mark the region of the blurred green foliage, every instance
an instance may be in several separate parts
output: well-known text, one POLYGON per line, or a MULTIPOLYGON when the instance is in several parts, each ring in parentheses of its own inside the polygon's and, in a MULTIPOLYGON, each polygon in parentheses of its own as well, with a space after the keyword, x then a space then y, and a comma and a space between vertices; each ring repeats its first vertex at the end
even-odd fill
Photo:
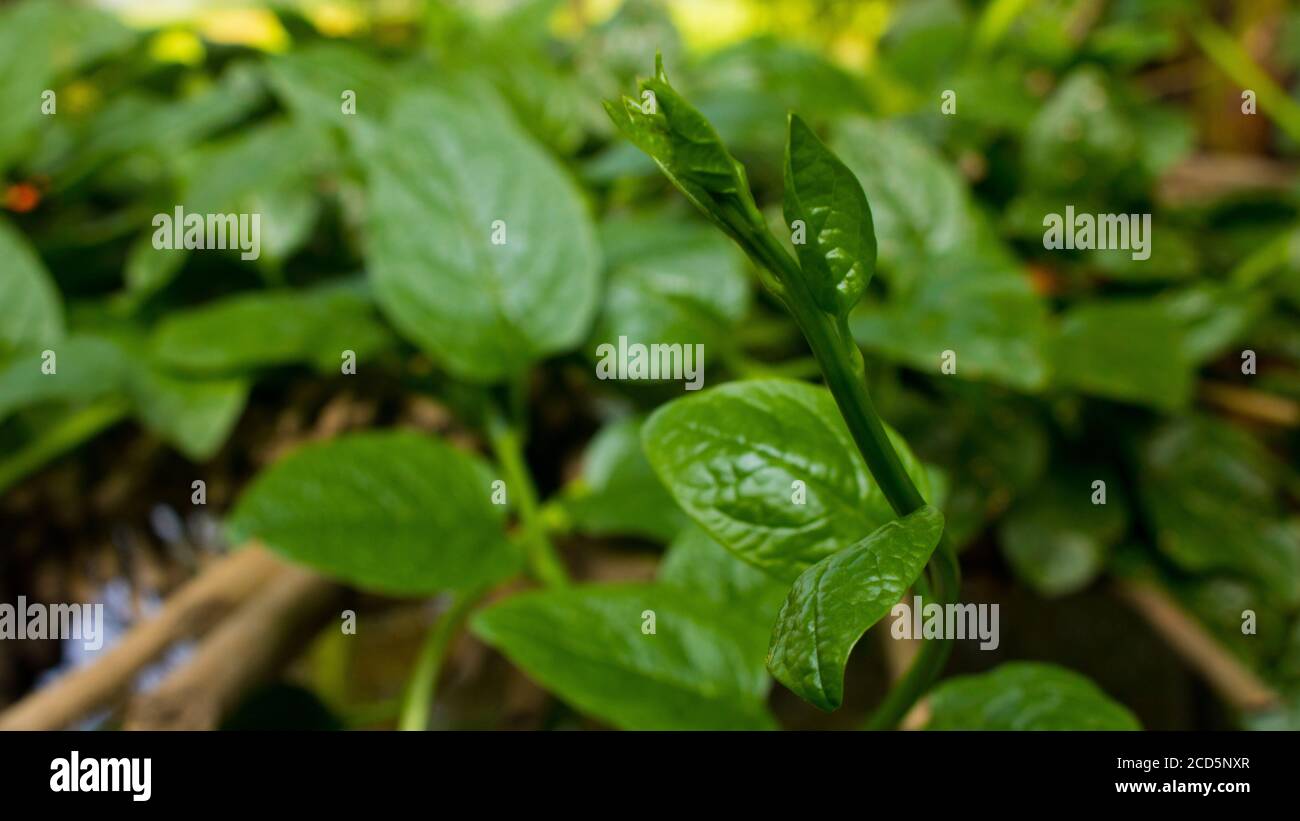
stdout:
MULTIPOLYGON (((433 360, 440 384, 506 385, 537 368, 590 370, 596 344, 620 337, 706 344, 709 382, 782 374, 809 376, 802 344, 782 313, 759 293, 742 257, 673 194, 649 159, 616 136, 599 103, 629 90, 657 49, 741 163, 770 222, 779 223, 786 111, 795 110, 838 152, 868 194, 880 268, 850 320, 883 412, 934 479, 934 498, 960 546, 994 539, 1016 578, 1043 596, 1068 595, 1110 574, 1162 583, 1234 653, 1286 694, 1300 693, 1300 423, 1258 409, 1300 403, 1300 190, 1291 171, 1300 152, 1285 103, 1243 115, 1237 77, 1252 75, 1236 33, 1266 23, 1294 47, 1300 14, 1286 6, 1215 23, 1207 6, 1180 2, 776 3, 754 15, 773 24, 713 50, 695 49, 677 33, 688 11, 632 0, 585 21, 560 2, 416 5, 418 13, 327 38, 311 15, 278 6, 274 18, 292 44, 280 54, 220 40, 183 21, 160 30, 131 28, 99 9, 51 0, 26 0, 0 9, 0 349, 0 492, 127 418, 200 464, 223 448, 259 381, 318 378, 352 350, 364 368, 404 380, 412 354, 433 360), (151 219, 180 205, 187 211, 262 214, 262 256, 243 262, 236 251, 156 251, 151 219), (1042 216, 1070 206, 1080 212, 1152 214, 1152 255, 1044 249, 1042 216), (1214 159, 1225 151, 1252 155, 1264 171, 1240 174, 1214 159), (1207 401, 1206 385, 1237 390, 1233 404, 1207 401), (57 380, 41 373, 44 351, 57 353, 57 380), (1242 611, 1258 614, 1259 634, 1242 634, 1242 611), (941 373, 942 351, 958 352, 956 374, 941 373), (500 247, 487 242, 497 219, 509 234, 500 247), (1090 502, 1098 478, 1108 490, 1104 509, 1090 502)), ((769 726, 759 642, 712 619, 771 620, 773 596, 685 519, 637 447, 641 419, 671 392, 587 380, 603 422, 580 476, 543 506, 559 529, 672 543, 653 597, 700 631, 654 662, 675 675, 619 694, 625 676, 573 666, 582 648, 546 645, 578 630, 596 634, 621 668, 640 669, 638 639, 601 626, 623 589, 545 590, 483 615, 475 628, 576 705, 618 726, 769 726), (705 601, 725 579, 731 600, 705 601)), ((302 529, 330 525, 309 512, 324 501, 291 473, 317 478, 341 455, 279 466, 269 478, 305 493, 294 522, 252 502, 237 519, 285 530, 289 552, 363 586, 412 592, 472 586, 509 569, 500 555, 436 566, 352 559, 341 541, 322 560, 302 529)), ((376 462, 364 480, 405 486, 391 512, 442 500, 444 484, 483 468, 458 456, 408 445, 397 451, 429 468, 424 477, 376 462)), ((939 722, 962 727, 968 697, 946 689, 935 695, 939 722)), ((890 517, 825 519, 850 545, 890 517)), ((470 524, 403 519, 410 527, 479 527, 466 540, 495 540, 491 509, 470 524)), ((726 429, 724 408, 705 408, 715 390, 674 407, 726 429)), ((846 460, 853 451, 828 428, 825 442, 782 442, 846 460)), ((1277 47, 1275 70, 1294 80, 1296 48, 1277 47)), ((1027 693, 1039 684, 1038 670, 1003 668, 1027 693)), ((1092 686, 1066 682, 1073 703, 1088 704, 1092 686)), ((1104 709, 1107 726, 1129 726, 1129 715, 1104 709)))

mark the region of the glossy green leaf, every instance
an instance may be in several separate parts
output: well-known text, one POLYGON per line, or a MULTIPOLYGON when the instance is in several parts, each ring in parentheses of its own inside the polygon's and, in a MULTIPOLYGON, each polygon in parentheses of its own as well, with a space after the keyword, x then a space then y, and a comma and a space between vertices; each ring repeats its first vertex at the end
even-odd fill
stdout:
POLYGON ((922 573, 943 532, 943 516, 938 510, 927 505, 903 518, 888 522, 855 544, 816 563, 796 579, 773 629, 767 667, 775 678, 805 700, 826 711, 837 709, 843 701, 845 668, 851 651, 865 631, 887 614, 922 573))
POLYGON ((686 515, 677 505, 647 461, 641 446, 642 419, 628 418, 608 424, 594 437, 586 452, 580 477, 566 487, 562 502, 566 514, 578 530, 597 535, 619 534, 640 536, 662 542, 670 541, 688 522, 686 515))
POLYGON ((1049 365, 1042 354, 1047 336, 1046 306, 1033 290, 1025 273, 1001 262, 961 251, 928 258, 918 275, 901 284, 883 305, 864 306, 851 320, 852 333, 859 344, 886 357, 932 373, 941 373, 946 350, 954 353, 957 378, 988 381, 1023 390, 1036 390, 1046 385, 1049 365))
POLYGON ((1251 578, 1289 603, 1300 602, 1300 534, 1283 519, 1283 507, 1278 495, 1280 467, 1268 451, 1245 431, 1208 417, 1192 416, 1162 425, 1143 445, 1139 455, 1141 499, 1159 551, 1177 566, 1192 572, 1225 571, 1251 578))
POLYGON ((1059 330, 1051 342, 1054 378, 1058 385, 1105 398, 1148 405, 1165 410, 1172 410, 1185 406, 1191 396, 1193 375, 1186 346, 1184 327, 1159 303, 1128 300, 1082 303, 1068 311, 1061 320, 1059 330))
POLYGON ((487 87, 460 92, 420 91, 396 100, 381 138, 366 149, 370 188, 367 257, 379 304, 397 327, 459 377, 478 382, 496 381, 521 372, 539 358, 573 347, 586 335, 598 297, 599 252, 585 204, 570 180, 518 127, 487 87))
POLYGON ((470 624, 475 634, 502 652, 539 684, 583 712, 621 729, 769 729, 775 726, 764 705, 769 682, 759 659, 749 658, 734 637, 736 625, 727 611, 696 594, 663 584, 578 585, 515 595, 476 615, 470 624), (654 632, 646 631, 652 613, 654 632))
MULTIPOLYGON (((776 379, 731 383, 674 401, 656 411, 647 422, 642 436, 648 459, 683 509, 718 541, 739 557, 790 583, 808 567, 851 544, 895 517, 892 509, 864 463, 828 390, 799 382, 776 379), (802 482, 806 497, 803 505, 795 501, 802 493, 794 482, 802 482)), ((890 435, 912 480, 927 494, 928 486, 922 466, 911 455, 901 437, 890 435)))
POLYGON ((875 268, 876 242, 869 203, 856 177, 797 115, 790 116, 785 162, 784 215, 792 230, 797 221, 803 224, 806 237, 794 246, 814 298, 822 310, 842 316, 857 303, 866 288, 875 268))
POLYGON ((440 590, 469 588, 506 577, 518 566, 518 554, 504 536, 504 507, 490 503, 493 477, 482 460, 427 437, 405 432, 376 432, 351 435, 328 442, 304 446, 259 475, 241 496, 228 523, 236 540, 259 539, 275 552, 364 589, 399 595, 429 594, 440 590))
POLYGON ((1109 549, 1123 536, 1128 520, 1121 484, 1107 472, 1084 470, 1058 465, 1025 498, 1018 500, 999 524, 998 533, 1003 552, 1018 576, 1043 595, 1056 596, 1072 593, 1091 583, 1104 568, 1109 549), (1094 503, 1093 480, 1106 481, 1105 503, 1094 503))
POLYGON ((1141 730, 1138 719, 1126 708, 1113 700, 1087 678, 1055 665, 1032 662, 1013 662, 1000 665, 989 673, 957 677, 941 683, 929 696, 931 717, 926 729, 935 730, 1141 730))
POLYGON ((62 304, 55 284, 40 259, 22 236, 6 221, 0 218, 0 354, 25 346, 46 345, 62 337, 64 325, 62 304))
POLYGON ((377 318, 364 286, 353 282, 342 282, 296 291, 253 292, 224 298, 190 310, 173 313, 162 321, 153 334, 152 349, 160 362, 180 372, 195 374, 233 374, 261 367, 309 362, 331 370, 341 367, 343 350, 355 351, 359 360, 391 345, 391 334, 377 318))

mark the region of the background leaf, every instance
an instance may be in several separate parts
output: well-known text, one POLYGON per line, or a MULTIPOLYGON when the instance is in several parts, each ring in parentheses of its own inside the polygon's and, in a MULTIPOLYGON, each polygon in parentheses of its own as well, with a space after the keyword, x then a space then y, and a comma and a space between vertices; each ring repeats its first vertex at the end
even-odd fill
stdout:
POLYGON ((1025 498, 1017 502, 999 524, 998 533, 1003 552, 1021 579, 1043 595, 1054 596, 1072 593, 1091 583, 1104 568, 1109 550, 1125 533, 1129 521, 1121 485, 1108 471, 1086 471, 1058 464, 1025 498), (1094 504, 1092 483, 1096 478, 1106 482, 1107 495, 1105 504, 1094 504))
POLYGON ((926 729, 935 730, 1140 730, 1141 726, 1129 710, 1114 701, 1083 676, 1055 665, 1029 662, 1015 662, 1002 665, 987 674, 955 677, 942 683, 930 693, 931 717, 926 729))
POLYGON ((763 705, 769 682, 759 660, 748 657, 734 637, 734 624, 723 609, 696 595, 665 584, 581 585, 514 595, 475 616, 471 624, 474 633, 509 657, 532 678, 580 710, 622 729, 772 729, 776 726, 763 705), (643 611, 655 611, 656 633, 642 633, 643 611))
POLYGON ((1063 316, 1058 333, 1050 340, 1055 381, 1058 385, 1094 395, 1172 410, 1187 405, 1192 388, 1192 370, 1185 347, 1185 330, 1159 304, 1129 300, 1079 304, 1063 316))
POLYGON ((641 445, 642 419, 628 418, 610 423, 600 430, 587 448, 581 476, 566 488, 562 503, 566 513, 578 530, 586 533, 635 535, 667 543, 687 524, 688 519, 670 495, 644 456, 641 445))
POLYGON ((1300 534, 1283 520, 1278 488, 1281 475, 1274 459, 1245 432, 1207 417, 1189 417, 1162 425, 1146 442, 1139 453, 1141 497, 1145 513, 1154 529, 1156 548, 1179 567, 1191 571, 1227 570, 1252 578, 1293 605, 1300 602, 1300 534))
POLYGON ((743 628, 735 633, 737 640, 743 643, 747 658, 765 664, 772 627, 789 590, 786 585, 738 558, 715 541, 697 525, 690 524, 673 540, 660 564, 657 577, 660 582, 678 587, 713 601, 734 615, 743 628))
POLYGON ((250 292, 214 301, 188 311, 178 311, 165 318, 154 331, 151 347, 161 362, 177 371, 195 374, 230 374, 267 366, 311 362, 328 369, 339 369, 343 350, 354 350, 359 360, 392 344, 388 330, 378 321, 363 283, 341 282, 295 291, 250 292))
POLYGON ((41 261, 25 240, 7 221, 0 219, 0 354, 24 346, 47 345, 63 335, 63 312, 60 296, 51 277, 41 261))
POLYGON ((969 214, 968 198, 962 179, 926 145, 896 125, 852 119, 841 126, 832 142, 832 149, 857 176, 869 201, 882 264, 895 267, 957 249, 970 241, 975 230, 969 214))
POLYGON ((504 508, 490 503, 492 475, 481 461, 433 439, 411 433, 370 432, 303 447, 266 470, 242 493, 228 524, 236 540, 258 539, 280 554, 364 589, 399 595, 415 595, 473 587, 508 576, 518 566, 518 555, 506 541, 503 530, 504 508))
POLYGON ((627 336, 629 343, 702 344, 710 359, 733 346, 732 329, 745 316, 750 304, 750 288, 743 258, 732 243, 710 226, 666 217, 639 214, 606 220, 599 231, 609 274, 602 307, 585 352, 594 358, 596 348, 604 342, 617 346, 619 336, 627 336))
POLYGON ((370 189, 367 257, 379 304, 396 326, 457 376, 477 382, 497 381, 518 373, 543 356, 575 346, 586 333, 596 306, 600 255, 585 204, 569 179, 516 125, 488 88, 475 88, 458 93, 443 90, 412 93, 395 102, 381 138, 366 150, 370 189), (506 242, 497 246, 490 241, 497 219, 505 223, 506 242))
POLYGON ((928 258, 922 265, 922 272, 903 283, 883 306, 865 306, 851 318, 853 337, 862 345, 891 359, 928 372, 939 374, 944 350, 956 353, 956 377, 967 379, 981 379, 1024 390, 1035 390, 1046 385, 1049 364, 1042 354, 1047 336, 1046 309, 1022 273, 1004 263, 961 252, 928 258))

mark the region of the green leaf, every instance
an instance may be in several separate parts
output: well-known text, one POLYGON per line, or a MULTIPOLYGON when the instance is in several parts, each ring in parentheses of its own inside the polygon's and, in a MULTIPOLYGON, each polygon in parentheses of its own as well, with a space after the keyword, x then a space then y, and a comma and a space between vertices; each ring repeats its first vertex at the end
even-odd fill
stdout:
POLYGON ((147 165, 168 169, 196 142, 244 120, 265 102, 266 97, 259 69, 245 61, 236 61, 229 65, 216 83, 179 100, 131 91, 112 96, 109 102, 78 127, 78 139, 67 145, 54 145, 48 153, 43 150, 34 157, 33 166, 52 177, 52 191, 59 192, 71 189, 91 173, 115 160, 129 160, 141 155, 147 165))
MULTIPOLYGON (((808 567, 895 518, 886 498, 868 471, 828 391, 804 383, 775 379, 731 383, 677 400, 657 410, 647 422, 642 437, 649 461, 684 510, 719 542, 746 561, 789 583, 808 567), (796 481, 805 483, 806 504, 795 503, 796 481)), ((928 495, 925 472, 898 435, 891 431, 891 439, 913 481, 928 495)))
POLYGON ((400 331, 433 355, 456 376, 477 382, 498 381, 519 373, 541 357, 573 347, 586 335, 598 298, 599 252, 586 207, 571 181, 515 124, 488 87, 469 92, 421 91, 399 98, 380 140, 366 150, 370 187, 369 231, 367 257, 379 304, 400 331))
POLYGON ((889 25, 880 42, 882 62, 892 74, 927 92, 937 83, 947 78, 960 67, 962 56, 969 51, 973 25, 966 7, 955 0, 917 0, 898 7, 889 19, 889 25))
POLYGON ((602 342, 617 345, 619 336, 626 336, 631 343, 703 344, 706 351, 721 350, 732 342, 732 329, 746 314, 750 301, 750 288, 742 257, 731 242, 707 226, 668 218, 641 215, 607 220, 601 227, 601 238, 609 273, 603 306, 585 350, 591 357, 602 342))
POLYGON ((0 218, 0 354, 22 347, 51 344, 62 336, 64 327, 63 310, 58 292, 52 279, 39 258, 20 233, 4 220, 0 218))
POLYGON ((1159 303, 1128 300, 1094 302, 1077 305, 1065 314, 1051 346, 1055 381, 1059 386, 1106 398, 1148 405, 1164 410, 1175 410, 1188 404, 1193 386, 1193 371, 1186 348, 1184 327, 1159 303))
POLYGON ((1220 645, 1248 662, 1254 670, 1267 670, 1276 660, 1293 669, 1300 661, 1295 645, 1287 646, 1288 641, 1300 640, 1300 635, 1288 636, 1288 626, 1294 625, 1288 605, 1256 581, 1223 575, 1190 575, 1174 570, 1165 570, 1156 577, 1156 583, 1174 595, 1179 605, 1195 617, 1200 624, 1209 630, 1220 645), (1243 632, 1243 613, 1253 611, 1256 620, 1254 632, 1243 632))
POLYGON ((1246 337, 1267 312, 1270 301, 1268 295, 1256 289, 1236 287, 1230 284, 1211 282, 1199 282, 1186 288, 1162 293, 1157 300, 1171 316, 1185 326, 1184 350, 1190 361, 1199 364, 1211 361, 1226 352, 1232 344, 1246 337))
POLYGON ((1047 383, 1048 365, 1042 353, 1047 336, 1046 308, 1022 272, 1008 264, 981 255, 961 251, 928 258, 918 275, 902 282, 883 306, 865 306, 850 320, 854 338, 866 348, 926 372, 940 373, 945 350, 956 354, 956 375, 960 378, 988 381, 1023 390, 1037 390, 1047 383))
POLYGON ((1138 160, 1139 141, 1134 125, 1120 107, 1104 73, 1093 65, 1075 70, 1065 78, 1042 107, 1027 131, 1023 153, 1025 173, 1037 186, 1050 190, 1064 190, 1078 188, 1102 189, 1138 160))
POLYGON ((287 186, 311 191, 314 176, 331 168, 334 153, 321 131, 304 123, 286 119, 267 122, 241 130, 236 136, 198 148, 188 160, 184 182, 184 207, 187 212, 205 214, 238 211, 251 206, 253 198, 287 186))
POLYGON ((249 381, 242 379, 188 379, 174 376, 152 366, 133 369, 128 379, 136 414, 144 424, 194 462, 204 462, 213 456, 226 441, 245 408, 250 388, 249 381))
POLYGON ((605 109, 619 130, 634 144, 653 159, 673 184, 698 208, 727 234, 738 240, 761 218, 752 198, 744 168, 728 151, 707 118, 668 84, 661 56, 656 57, 656 77, 640 82, 640 99, 623 98, 617 102, 605 101, 605 109))
POLYGON ((744 627, 734 635, 744 646, 747 659, 761 665, 765 664, 772 626, 787 595, 788 586, 738 558, 715 541, 698 526, 691 524, 684 529, 670 545, 659 568, 657 578, 662 583, 675 586, 706 598, 727 609, 744 627))
POLYGON ((0 172, 8 167, 13 159, 20 157, 41 124, 42 92, 48 88, 53 77, 52 57, 54 33, 51 29, 51 17, 58 10, 55 2, 29 2, 10 5, 0 11, 0 78, 0 104, 6 116, 0 118, 0 172))
POLYGON ((1096 470, 1089 472, 1076 468, 1058 465, 1025 498, 1018 501, 999 525, 998 535, 1004 554, 1019 577, 1044 596, 1059 596, 1078 591, 1092 582, 1104 568, 1109 550, 1124 534, 1128 519, 1120 484, 1107 472, 1096 470), (1096 478, 1106 482, 1108 493, 1104 504, 1094 504, 1092 483, 1096 478))
POLYGON ((968 195, 964 184, 955 171, 928 146, 899 126, 853 119, 837 131, 831 148, 858 177, 871 207, 881 262, 897 267, 969 245, 975 233, 968 195))
POLYGON ((1113 700, 1087 678, 1055 665, 1027 662, 1001 664, 990 673, 957 677, 940 684, 929 696, 931 717, 926 729, 935 730, 1141 730, 1138 719, 1126 708, 1113 700))
POLYGON ((1268 451, 1245 431, 1206 417, 1192 416, 1167 423, 1146 440, 1139 455, 1141 500, 1160 552, 1177 566, 1190 572, 1228 571, 1253 580, 1291 604, 1300 602, 1300 533, 1285 521, 1279 495, 1280 467, 1268 451))
POLYGON ((689 522, 649 464, 641 448, 642 419, 628 418, 607 424, 593 439, 586 452, 581 477, 566 488, 563 498, 564 509, 578 530, 597 535, 619 534, 640 536, 662 542, 668 542, 689 522))
POLYGON ((640 82, 641 98, 636 100, 624 97, 621 103, 606 102, 606 110, 625 136, 655 160, 674 183, 682 187, 685 193, 734 194, 747 189, 739 163, 732 158, 709 121, 668 83, 661 56, 656 59, 656 77, 640 82))
POLYGON ((785 160, 785 184, 784 213, 788 226, 801 220, 806 230, 805 241, 794 245, 814 299, 823 310, 838 316, 845 314, 858 302, 875 269, 876 243, 870 206, 853 172, 831 152, 798 116, 791 114, 785 160))
POLYGON ((154 247, 152 233, 138 237, 129 247, 124 265, 124 278, 127 289, 131 294, 144 295, 152 294, 169 284, 183 268, 190 252, 184 249, 158 249, 154 247))
POLYGON ((887 523, 857 543, 816 563, 797 578, 774 625, 767 667, 774 677, 796 694, 825 711, 838 709, 843 699, 845 667, 851 651, 865 631, 887 614, 923 571, 943 532, 943 514, 927 505, 901 519, 887 523))
POLYGON ((0 421, 19 408, 40 403, 60 401, 86 403, 123 391, 128 364, 120 349, 107 340, 87 335, 74 335, 52 345, 54 373, 45 373, 43 367, 46 360, 41 349, 26 349, 10 356, 0 366, 0 421))
POLYGON ((764 705, 769 682, 759 660, 748 658, 734 637, 735 623, 726 611, 695 594, 657 583, 555 588, 513 596, 474 616, 470 625, 475 634, 499 650, 538 683, 578 709, 619 728, 650 730, 689 729, 771 729, 775 726, 764 705), (643 633, 649 611, 654 611, 654 633, 643 633))
POLYGON ((492 476, 484 462, 438 441, 413 433, 379 432, 352 435, 301 448, 259 475, 239 499, 229 525, 236 540, 257 538, 282 555, 364 589, 399 595, 420 595, 448 589, 465 589, 502 579, 518 567, 518 555, 504 536, 504 508, 490 503, 492 476))
POLYGON ((351 132, 365 124, 382 122, 393 98, 394 73, 371 55, 351 44, 326 42, 307 45, 267 60, 267 74, 272 90, 298 118, 351 132), (348 91, 355 93, 355 113, 344 112, 344 94, 348 91))
POLYGON ((328 283, 301 291, 253 292, 224 298, 190 310, 174 313, 160 322, 153 335, 152 348, 160 362, 185 374, 231 374, 268 366, 312 362, 324 369, 338 369, 343 351, 352 349, 360 360, 391 345, 390 333, 376 317, 364 287, 359 282, 328 283))

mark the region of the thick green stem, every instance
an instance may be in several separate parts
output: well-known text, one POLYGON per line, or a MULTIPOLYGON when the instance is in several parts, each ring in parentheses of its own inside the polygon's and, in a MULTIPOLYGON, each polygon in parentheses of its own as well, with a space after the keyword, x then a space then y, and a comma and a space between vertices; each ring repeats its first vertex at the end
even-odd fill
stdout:
POLYGON ((546 524, 541 515, 536 490, 524 460, 522 441, 517 431, 499 413, 492 411, 488 419, 488 432, 491 445, 505 477, 508 498, 512 498, 519 518, 525 555, 531 573, 538 581, 549 586, 568 584, 568 575, 547 534, 546 524))
POLYGON ((428 728, 431 708, 438 678, 450 643, 460 628, 468 614, 487 591, 479 590, 470 593, 458 594, 448 609, 430 630, 419 655, 405 691, 398 725, 400 730, 424 730, 428 728))
MULTIPOLYGON (((907 672, 891 689, 867 722, 866 729, 879 730, 896 728, 915 703, 930 687, 942 672, 951 651, 951 643, 947 641, 926 640, 907 672)), ((934 598, 942 605, 956 600, 960 584, 960 569, 946 532, 942 537, 929 566, 933 570, 931 587, 934 598)))

